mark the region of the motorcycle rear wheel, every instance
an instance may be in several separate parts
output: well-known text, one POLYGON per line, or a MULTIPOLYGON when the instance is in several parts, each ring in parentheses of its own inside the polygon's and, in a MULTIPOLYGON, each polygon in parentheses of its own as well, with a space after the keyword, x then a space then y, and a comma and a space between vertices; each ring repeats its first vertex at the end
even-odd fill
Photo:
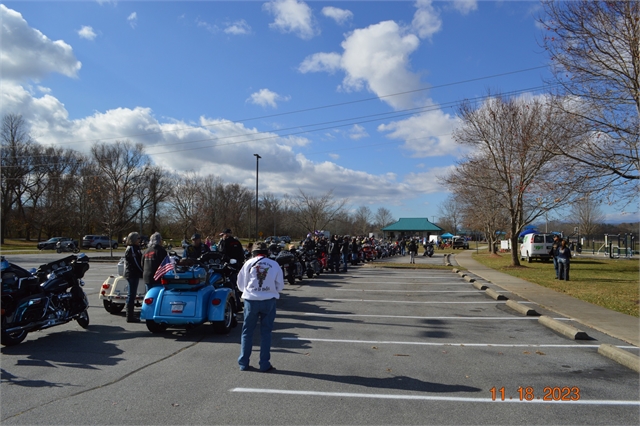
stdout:
POLYGON ((120 304, 114 303, 108 300, 103 300, 103 305, 106 311, 113 315, 116 315, 120 313, 124 309, 125 305, 126 304, 120 304))
MULTIPOLYGON (((4 346, 12 346, 17 345, 24 341, 28 333, 27 331, 20 331, 12 333, 7 333, 3 330, 0 334, 0 343, 4 346)), ((5 320, 3 317, 2 322, 2 328, 5 328, 5 320)))
POLYGON ((225 306, 224 319, 221 321, 216 321, 212 322, 215 333, 220 334, 228 334, 231 330, 231 328, 238 324, 234 313, 231 299, 228 299, 225 306))
POLYGON ((87 329, 89 325, 89 318, 87 310, 85 310, 75 319, 78 323, 83 329, 87 329))
POLYGON ((291 275, 290 274, 287 278, 288 282, 290 285, 294 285, 296 280, 295 276, 291 275))

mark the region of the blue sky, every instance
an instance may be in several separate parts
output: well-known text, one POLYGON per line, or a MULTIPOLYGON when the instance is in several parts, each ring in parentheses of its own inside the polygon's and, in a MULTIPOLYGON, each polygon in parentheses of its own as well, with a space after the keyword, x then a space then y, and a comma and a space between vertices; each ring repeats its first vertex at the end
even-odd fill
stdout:
MULTIPOLYGON (((542 94, 549 61, 539 43, 544 31, 535 21, 541 9, 537 1, 323 1, 277 0, 266 2, 249 1, 147 2, 113 1, 47 2, 7 2, 0 4, 1 34, 0 114, 22 113, 36 141, 87 151, 96 140, 107 142, 120 139, 143 143, 152 160, 172 171, 219 175, 226 181, 255 187, 255 153, 260 154, 260 192, 321 194, 331 189, 337 197, 349 197, 349 206, 387 207, 395 217, 437 217, 439 204, 449 195, 438 185, 435 177, 450 170, 463 151, 450 137, 457 123, 455 104, 464 99, 482 98, 488 91, 542 94)), ((608 206, 609 220, 631 220, 608 206)))

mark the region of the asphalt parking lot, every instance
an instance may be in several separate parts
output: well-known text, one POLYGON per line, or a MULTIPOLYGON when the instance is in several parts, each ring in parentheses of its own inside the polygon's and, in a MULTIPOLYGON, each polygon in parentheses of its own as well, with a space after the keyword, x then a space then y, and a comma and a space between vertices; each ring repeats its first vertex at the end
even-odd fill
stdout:
MULTIPOLYGON (((572 341, 539 324, 534 317, 525 317, 489 297, 456 274, 443 270, 402 270, 358 266, 340 274, 326 274, 293 286, 287 285, 280 301, 273 339, 272 364, 278 369, 273 373, 239 372, 236 361, 239 351, 240 326, 224 337, 213 333, 210 326, 152 336, 143 324, 126 324, 123 315, 110 315, 103 309, 96 293, 103 279, 115 270, 115 264, 92 263, 85 280, 90 302, 91 327, 85 331, 74 323, 31 334, 21 345, 2 349, 1 424, 564 424, 639 424, 639 374, 596 353, 599 345, 607 342, 638 354, 636 347, 593 330, 587 332, 594 340, 572 341)), ((565 321, 561 316, 538 308, 541 313, 565 321)))

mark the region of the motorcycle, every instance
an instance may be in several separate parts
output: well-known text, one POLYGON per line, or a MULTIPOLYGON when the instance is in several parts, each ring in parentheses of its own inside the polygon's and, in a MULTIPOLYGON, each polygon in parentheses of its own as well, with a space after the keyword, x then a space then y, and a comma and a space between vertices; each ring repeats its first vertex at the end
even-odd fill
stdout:
POLYGON ((434 246, 432 242, 430 242, 426 245, 425 250, 425 251, 423 255, 424 256, 432 257, 434 253, 434 246))
POLYGON ((321 267, 317 257, 315 249, 312 249, 303 251, 303 257, 305 265, 305 271, 308 278, 313 278, 314 275, 320 275, 321 271, 321 267))
POLYGON ((83 254, 71 256, 42 265, 36 270, 29 271, 8 262, 2 255, 1 323, 0 341, 3 346, 12 346, 21 343, 29 332, 40 330, 67 323, 75 319, 83 329, 88 328, 89 320, 87 309, 89 305, 87 297, 81 287, 85 285, 82 279, 89 267, 89 258, 83 254))
POLYGON ((276 261, 281 267, 283 271, 284 279, 291 285, 295 284, 296 278, 302 281, 303 277, 302 265, 297 259, 295 254, 290 251, 282 250, 274 257, 271 258, 276 261))
POLYGON ((186 259, 180 260, 173 270, 166 273, 161 279, 162 285, 150 288, 144 297, 140 318, 145 321, 149 331, 153 333, 165 332, 168 327, 191 328, 209 322, 213 325, 214 331, 219 334, 226 334, 237 325, 237 317, 236 293, 230 277, 236 272, 234 265, 238 262, 234 259, 224 262, 224 254, 217 252, 210 252, 203 254, 198 260, 186 259))
POLYGON ((68 252, 79 253, 80 250, 77 248, 73 241, 58 241, 56 244, 56 249, 57 253, 68 252))

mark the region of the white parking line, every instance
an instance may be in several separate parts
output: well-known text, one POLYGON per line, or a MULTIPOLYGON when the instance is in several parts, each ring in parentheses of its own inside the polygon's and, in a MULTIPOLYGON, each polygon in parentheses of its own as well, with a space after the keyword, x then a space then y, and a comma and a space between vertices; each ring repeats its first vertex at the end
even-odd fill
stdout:
MULTIPOLYGON (((597 348, 601 345, 559 344, 516 344, 484 343, 459 343, 433 342, 385 341, 363 340, 333 339, 312 338, 292 337, 283 337, 282 340, 292 341, 309 342, 349 343, 376 344, 380 345, 384 344, 403 345, 428 346, 438 346, 481 347, 501 347, 516 348, 525 347, 548 348, 587 348, 592 349, 597 348)), ((617 346, 618 348, 627 349, 639 349, 634 346, 617 346)))
MULTIPOLYGON (((390 303, 417 304, 495 304, 506 303, 506 301, 466 301, 462 302, 440 301, 418 301, 384 300, 377 300, 355 299, 339 299, 325 298, 324 301, 352 302, 367 302, 390 303)), ((536 304, 533 302, 521 301, 517 303, 526 304, 536 304)))
POLYGON ((534 403, 572 405, 640 405, 640 401, 626 400, 590 400, 562 401, 546 401, 538 399, 534 399, 530 401, 515 399, 505 399, 505 401, 495 400, 488 398, 479 398, 423 395, 374 394, 368 393, 334 392, 329 392, 294 390, 264 389, 256 388, 234 388, 229 391, 237 393, 251 393, 270 394, 293 395, 308 396, 361 398, 382 399, 409 400, 432 401, 462 402, 483 403, 523 403, 527 404, 534 403))
POLYGON ((468 282, 458 282, 457 280, 454 282, 406 282, 384 281, 380 281, 376 282, 372 281, 359 281, 355 282, 351 281, 339 281, 323 280, 324 282, 342 284, 350 285, 367 284, 385 284, 393 286, 400 285, 420 285, 424 286, 445 285, 449 286, 462 285, 469 287, 472 284, 468 282))
MULTIPOLYGON (((362 317, 385 318, 412 319, 444 320, 522 320, 537 320, 540 318, 536 316, 518 317, 484 317, 480 316, 466 317, 442 316, 412 316, 390 315, 378 315, 356 314, 333 314, 311 313, 305 313, 305 316, 339 317, 362 317)), ((555 320, 566 321, 574 321, 570 318, 554 318, 555 320)))
MULTIPOLYGON (((404 293, 484 293, 484 290, 386 290, 382 289, 378 290, 374 289, 336 289, 336 291, 361 292, 381 292, 404 293)), ((510 293, 507 291, 500 290, 502 291, 495 291, 498 293, 510 293)))

